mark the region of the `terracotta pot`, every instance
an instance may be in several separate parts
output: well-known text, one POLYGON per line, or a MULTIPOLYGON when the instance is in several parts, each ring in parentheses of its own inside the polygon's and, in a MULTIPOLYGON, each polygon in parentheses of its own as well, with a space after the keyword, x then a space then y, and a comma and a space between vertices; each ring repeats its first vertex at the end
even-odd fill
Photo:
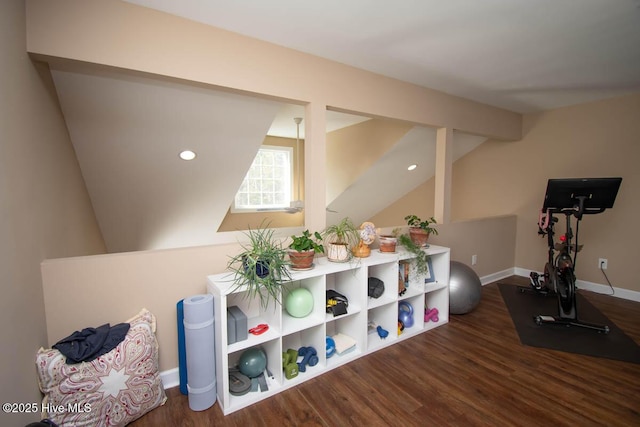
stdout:
POLYGON ((428 238, 430 234, 424 230, 418 227, 410 227, 409 230, 410 237, 414 244, 420 247, 426 245, 428 238))
POLYGON ((300 270, 309 269, 313 267, 313 262, 315 255, 314 250, 300 252, 295 250, 289 250, 288 252, 291 264, 291 268, 300 270))
POLYGON ((380 245, 379 248, 380 252, 390 252, 392 253, 396 251, 397 239, 397 238, 391 235, 383 235, 379 236, 380 241, 380 245))

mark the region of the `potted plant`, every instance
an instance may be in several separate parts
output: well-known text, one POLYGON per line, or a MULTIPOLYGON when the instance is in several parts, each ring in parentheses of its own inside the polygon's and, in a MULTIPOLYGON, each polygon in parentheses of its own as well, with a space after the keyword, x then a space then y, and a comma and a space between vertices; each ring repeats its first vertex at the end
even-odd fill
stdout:
POLYGON ((249 239, 247 243, 241 245, 243 250, 229 260, 227 268, 234 274, 233 279, 235 286, 234 290, 240 288, 246 292, 245 296, 251 300, 259 297, 262 308, 266 308, 271 300, 281 304, 281 287, 283 282, 292 280, 287 268, 286 251, 274 237, 274 230, 261 225, 258 229, 249 229, 246 234, 249 239))
POLYGON ((431 225, 438 224, 433 216, 423 221, 420 217, 414 215, 407 215, 404 219, 406 220, 409 227, 409 231, 410 237, 417 246, 425 246, 426 243, 430 234, 438 235, 438 230, 431 225))
POLYGON ((352 252, 352 248, 359 243, 360 235, 358 228, 353 223, 350 218, 345 217, 338 223, 327 227, 322 234, 324 239, 327 244, 327 260, 334 262, 345 262, 351 259, 352 252))
POLYGON ((288 248, 288 252, 291 265, 291 268, 295 270, 305 270, 313 268, 313 261, 316 253, 324 253, 324 247, 321 243, 322 237, 320 233, 316 231, 312 235, 309 230, 305 230, 301 235, 295 236, 296 235, 291 236, 292 241, 288 248))
POLYGON ((402 245, 406 250, 415 256, 415 260, 416 272, 420 275, 425 275, 429 272, 428 267, 428 261, 429 257, 419 244, 416 244, 413 240, 408 234, 401 234, 398 238, 398 243, 402 245))
POLYGON ((379 249, 380 252, 389 253, 395 253, 397 244, 398 237, 400 234, 400 228, 394 228, 391 234, 383 234, 379 236, 379 242, 380 240, 379 249))

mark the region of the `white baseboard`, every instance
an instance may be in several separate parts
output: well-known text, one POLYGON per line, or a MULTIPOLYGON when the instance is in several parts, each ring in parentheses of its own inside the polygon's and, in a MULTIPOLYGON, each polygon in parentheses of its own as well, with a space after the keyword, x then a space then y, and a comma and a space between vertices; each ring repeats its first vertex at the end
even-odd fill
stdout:
POLYGON ((505 278, 511 276, 515 275, 514 268, 510 268, 505 270, 487 275, 480 278, 482 286, 505 278))
MULTIPOLYGON (((612 288, 608 285, 585 281, 578 279, 576 283, 577 288, 599 293, 633 301, 640 302, 640 292, 619 288, 613 287, 614 291, 612 295, 612 288)), ((532 270, 525 269, 516 267, 514 270, 516 275, 525 277, 529 277, 532 270)), ((542 272, 538 272, 538 274, 543 274, 542 272)))
MULTIPOLYGON (((518 276, 526 277, 528 278, 533 270, 526 269, 518 267, 514 267, 514 274, 518 276)), ((544 272, 537 271, 538 274, 542 275, 543 273, 544 272)))
POLYGON ((160 375, 164 388, 167 389, 179 386, 180 385, 179 368, 178 367, 160 372, 160 375))

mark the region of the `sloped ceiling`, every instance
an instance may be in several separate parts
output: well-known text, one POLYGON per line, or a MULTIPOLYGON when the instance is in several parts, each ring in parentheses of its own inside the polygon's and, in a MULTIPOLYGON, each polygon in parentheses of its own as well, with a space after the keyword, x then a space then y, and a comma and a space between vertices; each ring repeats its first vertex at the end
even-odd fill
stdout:
POLYGON ((242 180, 281 106, 280 103, 190 86, 107 72, 88 74, 66 70, 51 70, 69 132, 107 249, 111 252, 203 245, 209 243, 219 227, 242 180), (197 152, 196 160, 185 162, 177 156, 184 148, 197 152))
MULTIPOLYGON (((360 224, 433 177, 435 173, 436 129, 415 126, 370 168, 343 192, 328 204, 328 223, 338 222, 341 218, 348 217, 352 219, 355 224, 360 224), (413 164, 417 164, 416 170, 408 171, 407 167, 413 164)), ((454 161, 465 155, 488 138, 454 132, 453 157, 454 161)))
MULTIPOLYGON (((266 135, 295 137, 296 127, 292 117, 304 117, 304 107, 160 79, 142 75, 101 69, 87 69, 77 66, 72 69, 62 67, 51 69, 60 104, 86 185, 108 252, 120 252, 193 246, 211 244, 254 157, 266 135), (186 148, 197 153, 196 159, 189 162, 179 159, 179 153, 186 148)), ((355 222, 364 221, 432 177, 435 163, 427 161, 412 172, 406 172, 406 166, 417 159, 435 159, 435 129, 415 127, 328 206, 328 223, 350 216, 355 222), (403 175, 399 179, 389 180, 399 172, 403 175)), ((327 132, 365 121, 367 117, 327 111, 327 132)), ((454 154, 456 159, 480 144, 485 139, 456 133, 454 154)))
MULTIPOLYGON (((74 65, 52 68, 51 72, 61 107, 92 204, 108 253, 193 246, 211 244, 254 157, 266 135, 295 138, 297 132, 293 117, 304 117, 304 107, 227 92, 212 88, 162 80, 143 75, 74 65), (196 159, 188 162, 179 159, 179 153, 187 148, 197 154, 196 159)), ((364 121, 369 118, 327 111, 327 132, 364 121)), ((304 126, 299 137, 304 138, 304 126)))

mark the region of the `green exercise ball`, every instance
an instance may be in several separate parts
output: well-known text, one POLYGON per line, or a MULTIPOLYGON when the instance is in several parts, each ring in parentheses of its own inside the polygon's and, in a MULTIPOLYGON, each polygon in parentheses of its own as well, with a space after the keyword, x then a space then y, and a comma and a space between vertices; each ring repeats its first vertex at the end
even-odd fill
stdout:
POLYGON ((307 288, 297 288, 290 291, 287 296, 285 302, 285 310, 293 317, 300 318, 305 317, 312 312, 314 303, 312 294, 307 288))

